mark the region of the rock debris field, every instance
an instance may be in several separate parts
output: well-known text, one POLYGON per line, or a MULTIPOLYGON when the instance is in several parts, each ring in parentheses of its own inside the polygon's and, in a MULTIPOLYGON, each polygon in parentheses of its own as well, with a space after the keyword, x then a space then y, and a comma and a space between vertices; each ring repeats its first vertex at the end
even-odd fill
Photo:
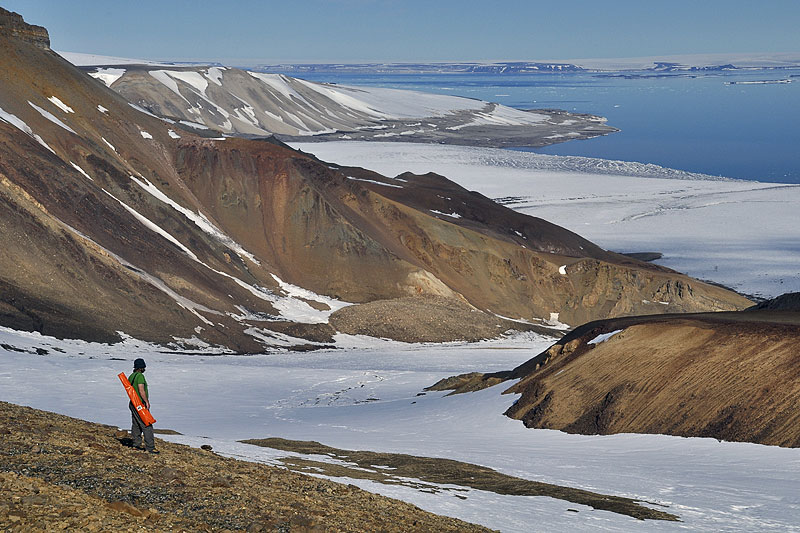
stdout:
POLYGON ((114 427, 95 424, 0 401, 0 529, 14 532, 55 531, 245 531, 249 532, 272 531, 314 532, 319 531, 490 531, 484 528, 455 519, 434 515, 409 504, 368 493, 351 485, 344 485, 275 468, 218 456, 214 452, 157 440, 159 455, 152 455, 123 446, 128 434, 114 427))

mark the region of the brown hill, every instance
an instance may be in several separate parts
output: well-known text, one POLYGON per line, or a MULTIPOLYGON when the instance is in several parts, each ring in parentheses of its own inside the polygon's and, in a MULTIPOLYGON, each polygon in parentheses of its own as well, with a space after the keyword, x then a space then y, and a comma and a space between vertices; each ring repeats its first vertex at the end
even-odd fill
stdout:
POLYGON ((784 311, 793 311, 800 312, 800 292, 793 293, 787 293, 766 301, 759 303, 752 307, 747 309, 747 311, 765 310, 784 311))
MULTIPOLYGON (((366 492, 352 485, 345 485, 288 471, 284 469, 221 457, 212 452, 157 440, 160 455, 153 455, 123 446, 125 432, 63 416, 0 402, 0 484, 3 494, 0 504, 0 529, 11 532, 68 531, 121 531, 125 532, 170 531, 315 532, 490 531, 483 527, 426 512, 410 504, 366 492)), ((623 505, 639 510, 647 518, 668 515, 623 501, 623 505)))
POLYGON ((335 330, 312 312, 331 310, 330 301, 283 282, 356 304, 423 294, 455 298, 488 313, 540 322, 556 317, 566 323, 630 314, 740 309, 751 303, 737 294, 702 283, 672 271, 608 252, 561 227, 511 211, 436 175, 385 177, 356 168, 339 168, 273 142, 229 138, 203 139, 179 129, 178 125, 144 113, 49 50, 0 27, 0 233, 5 250, 0 257, 0 324, 16 328, 103 341, 119 339, 119 332, 160 343, 208 343, 244 353, 287 342, 272 330, 319 342, 328 341, 335 330))
POLYGON ((581 434, 648 433, 703 437, 800 448, 800 355, 800 312, 748 311, 742 312, 619 318, 592 322, 575 329, 547 350, 512 371, 486 375, 470 374, 438 383, 436 389, 475 390, 510 379, 521 380, 505 392, 522 394, 506 414, 523 422, 527 427, 556 429, 581 434), (599 336, 611 334, 605 341, 599 336))

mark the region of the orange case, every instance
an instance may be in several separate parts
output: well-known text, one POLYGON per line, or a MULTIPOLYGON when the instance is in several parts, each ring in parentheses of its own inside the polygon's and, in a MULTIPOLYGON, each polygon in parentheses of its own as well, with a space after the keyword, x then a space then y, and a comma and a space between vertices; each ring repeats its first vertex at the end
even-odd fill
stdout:
POLYGON ((125 374, 121 372, 118 377, 122 383, 141 420, 147 426, 154 424, 156 421, 148 410, 144 405, 125 374))

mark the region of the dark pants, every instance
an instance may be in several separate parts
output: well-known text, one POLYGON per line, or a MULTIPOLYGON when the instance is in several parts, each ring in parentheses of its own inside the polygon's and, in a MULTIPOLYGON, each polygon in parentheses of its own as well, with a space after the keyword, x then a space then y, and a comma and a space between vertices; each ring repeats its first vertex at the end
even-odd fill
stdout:
POLYGON ((133 446, 140 447, 142 443, 142 433, 144 436, 145 448, 150 451, 155 449, 154 440, 153 425, 145 426, 138 414, 132 402, 129 402, 129 408, 132 414, 132 420, 131 437, 133 442, 133 446))

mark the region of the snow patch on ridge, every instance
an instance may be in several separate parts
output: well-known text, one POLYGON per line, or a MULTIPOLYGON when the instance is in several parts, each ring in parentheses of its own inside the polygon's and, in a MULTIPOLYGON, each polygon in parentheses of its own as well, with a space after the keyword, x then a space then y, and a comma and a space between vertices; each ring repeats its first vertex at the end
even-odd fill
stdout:
POLYGON ((23 121, 16 116, 5 111, 0 106, 0 120, 10 124, 28 135, 35 140, 41 145, 52 153, 56 154, 54 150, 37 134, 33 132, 31 128, 23 121))
POLYGON ((205 92, 208 86, 208 80, 199 73, 192 71, 171 71, 163 70, 165 71, 160 71, 173 78, 180 80, 189 85, 201 93, 204 98, 208 98, 207 97, 205 92))
POLYGON ((188 103, 190 102, 181 94, 176 81, 170 76, 168 71, 162 70, 155 70, 153 71, 149 71, 150 76, 151 76, 167 87, 170 90, 181 98, 188 103))
POLYGON ((170 198, 150 182, 146 178, 142 177, 142 181, 133 176, 129 176, 134 182, 147 192, 162 202, 168 205, 183 215, 196 225, 196 226, 219 242, 233 250, 241 257, 246 258, 256 264, 260 264, 256 257, 247 251, 240 245, 213 224, 206 216, 201 213, 196 213, 189 209, 182 206, 170 198))
POLYGON ((441 211, 431 209, 430 212, 439 215, 441 215, 457 219, 462 217, 461 216, 461 215, 457 213, 453 212, 454 213, 445 213, 441 211))
POLYGON ((28 100, 28 104, 41 114, 45 118, 66 130, 76 135, 78 134, 71 128, 59 119, 47 111, 29 101, 28 100))
POLYGON ((597 336, 591 340, 587 342, 587 344, 596 345, 605 342, 615 335, 623 331, 623 329, 619 329, 608 333, 601 334, 597 336))
POLYGON ((90 72, 89 75, 103 82, 107 87, 111 87, 111 85, 124 75, 127 69, 115 68, 100 68, 94 72, 90 72))
POLYGON ((223 71, 227 69, 224 67, 212 67, 207 70, 205 74, 208 79, 219 86, 222 86, 222 81, 223 71))
POLYGON ((52 96, 47 99, 66 113, 74 113, 73 109, 64 103, 56 96, 52 96))

